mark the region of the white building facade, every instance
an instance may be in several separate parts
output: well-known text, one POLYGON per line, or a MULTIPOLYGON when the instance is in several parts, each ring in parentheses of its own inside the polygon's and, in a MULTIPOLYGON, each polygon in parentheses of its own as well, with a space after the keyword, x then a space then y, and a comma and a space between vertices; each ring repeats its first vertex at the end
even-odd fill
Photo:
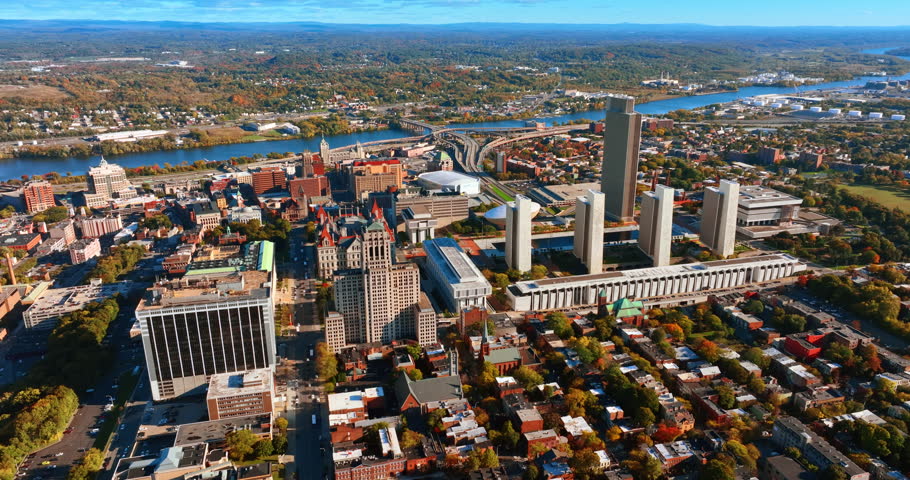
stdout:
POLYGON ((779 279, 805 270, 806 266, 797 259, 785 254, 763 256, 690 264, 650 268, 519 282, 506 290, 515 311, 529 311, 584 307, 596 304, 599 292, 605 292, 607 302, 611 303, 623 298, 646 299, 652 297, 692 293, 736 287, 779 279))

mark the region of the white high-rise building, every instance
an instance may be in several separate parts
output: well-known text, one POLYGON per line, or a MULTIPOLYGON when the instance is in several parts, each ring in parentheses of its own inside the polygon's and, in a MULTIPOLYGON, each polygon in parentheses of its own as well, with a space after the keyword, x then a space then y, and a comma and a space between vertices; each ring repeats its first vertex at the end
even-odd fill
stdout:
POLYGON ((641 250, 652 259, 653 267, 669 265, 671 253, 672 223, 674 188, 658 185, 655 192, 645 192, 642 196, 638 245, 641 250))
POLYGON ((506 231, 505 254, 508 267, 524 272, 530 270, 532 257, 531 235, 532 231, 531 220, 531 212, 532 202, 529 198, 522 195, 517 195, 514 202, 506 207, 506 231))
POLYGON ((734 254, 738 203, 740 186, 737 182, 722 179, 718 187, 709 187, 705 189, 701 221, 700 240, 716 254, 722 257, 727 257, 734 254))
POLYGON ((587 274, 601 273, 603 264, 603 247, 605 194, 600 192, 589 189, 584 196, 577 197, 576 206, 576 221, 573 247, 575 256, 587 267, 587 274))

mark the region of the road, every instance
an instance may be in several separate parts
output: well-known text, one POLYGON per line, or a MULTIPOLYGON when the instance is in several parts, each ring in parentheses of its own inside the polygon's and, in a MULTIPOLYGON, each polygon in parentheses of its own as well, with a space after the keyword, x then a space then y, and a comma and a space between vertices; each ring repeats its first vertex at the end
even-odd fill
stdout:
POLYGON ((121 375, 131 370, 142 362, 141 346, 133 342, 129 337, 129 331, 132 325, 132 307, 123 307, 117 318, 110 326, 111 344, 116 350, 116 358, 112 363, 115 367, 109 370, 97 384, 93 392, 79 392, 82 405, 77 411, 67 430, 60 441, 35 453, 33 458, 24 462, 29 465, 22 470, 26 479, 64 479, 72 465, 83 456, 85 451, 91 448, 96 439, 88 433, 94 428, 100 427, 99 417, 103 414, 104 407, 109 401, 108 397, 116 397, 118 392, 117 382, 121 375), (41 465, 46 460, 50 465, 41 465))
POLYGON ((315 304, 314 286, 315 266, 315 248, 305 240, 305 229, 299 227, 291 230, 289 261, 281 266, 281 274, 292 286, 293 293, 294 323, 300 331, 293 335, 287 343, 287 363, 293 365, 294 378, 288 381, 287 417, 289 424, 288 453, 291 460, 286 466, 288 473, 296 472, 299 480, 322 480, 331 467, 326 452, 331 452, 328 429, 328 413, 325 403, 325 393, 315 376, 315 364, 310 352, 316 343, 324 339, 315 304), (312 423, 314 414, 318 423, 312 423))

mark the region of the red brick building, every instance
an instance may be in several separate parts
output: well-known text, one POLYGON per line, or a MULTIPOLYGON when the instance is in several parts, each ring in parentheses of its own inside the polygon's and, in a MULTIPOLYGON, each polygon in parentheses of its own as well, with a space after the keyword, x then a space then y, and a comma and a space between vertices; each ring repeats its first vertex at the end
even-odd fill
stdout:
POLYGON ((22 195, 26 208, 27 213, 31 214, 40 212, 52 207, 56 206, 53 189, 50 183, 46 181, 36 181, 34 182, 29 182, 23 189, 22 195))
POLYGON ((253 188, 256 195, 260 195, 272 189, 284 190, 287 186, 286 172, 282 169, 275 167, 267 167, 252 173, 253 188))
POLYGON ((330 196, 330 188, 328 178, 324 176, 318 176, 307 178, 295 178, 290 181, 288 188, 292 198, 310 198, 320 196, 330 196))
POLYGON ((556 447, 559 443, 559 437, 554 430, 549 429, 525 433, 523 437, 527 448, 527 452, 526 456, 530 459, 537 455, 537 452, 544 452, 556 447))

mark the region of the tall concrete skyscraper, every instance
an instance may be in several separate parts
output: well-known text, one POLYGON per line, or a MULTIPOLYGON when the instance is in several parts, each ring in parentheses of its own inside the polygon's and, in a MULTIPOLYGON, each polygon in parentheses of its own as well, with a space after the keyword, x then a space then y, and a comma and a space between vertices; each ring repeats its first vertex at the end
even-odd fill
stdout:
POLYGON ((604 155, 601 179, 601 192, 606 193, 605 210, 606 218, 613 221, 632 222, 633 214, 636 191, 636 179, 638 168, 642 118, 640 113, 634 113, 634 100, 631 96, 619 96, 608 97, 604 127, 604 155))
POLYGON ((658 185, 655 192, 645 192, 642 197, 638 245, 641 250, 651 258, 654 266, 664 266, 669 264, 671 254, 672 220, 674 193, 674 188, 658 185))
POLYGON ((507 205, 506 214, 506 235, 505 254, 508 267, 521 271, 530 271, 532 258, 531 235, 531 214, 532 202, 529 198, 522 195, 517 195, 513 204, 507 205))
POLYGON ((578 197, 576 203, 576 221, 574 239, 574 254, 587 268, 589 274, 602 272, 603 260, 604 211, 605 197, 603 193, 588 189, 584 197, 578 197))
POLYGON ((728 257, 734 253, 739 192, 739 183, 727 180, 721 180, 718 187, 709 187, 705 189, 701 221, 700 240, 716 254, 722 257, 728 257))

